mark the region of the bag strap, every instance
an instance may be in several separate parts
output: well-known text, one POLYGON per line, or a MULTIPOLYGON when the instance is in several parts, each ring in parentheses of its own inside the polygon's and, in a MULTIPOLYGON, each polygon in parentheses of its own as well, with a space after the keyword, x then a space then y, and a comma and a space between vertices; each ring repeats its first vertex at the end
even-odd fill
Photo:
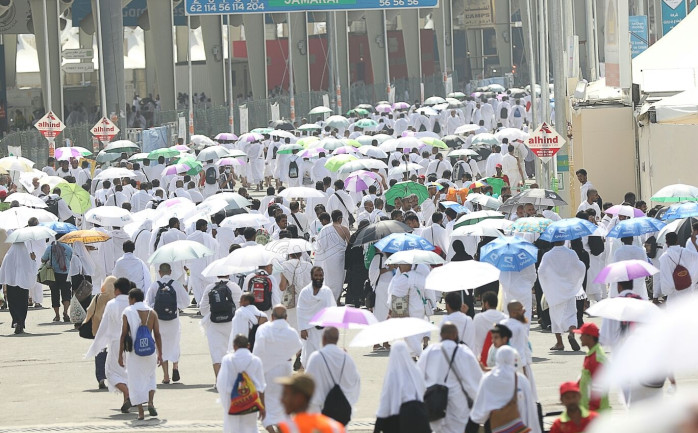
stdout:
POLYGON ((303 230, 300 230, 303 232, 307 230, 307 226, 305 229, 302 228, 300 223, 298 219, 297 218, 294 213, 291 213, 291 215, 294 220, 299 228, 303 230))
POLYGON ((378 275, 377 279, 376 277, 375 283, 373 288, 374 292, 376 291, 378 280, 379 282, 381 274, 380 272, 382 268, 383 262, 383 257, 381 253, 379 256, 378 275))
MULTIPOLYGON (((329 374, 335 386, 338 383, 336 382, 329 366, 324 355, 321 351, 318 351, 318 352, 321 356, 327 368, 329 374)), ((343 372, 344 365, 343 363, 342 370, 343 372)), ((340 374, 340 380, 341 378, 341 372, 340 374)))
MULTIPOLYGON (((469 408, 471 405, 472 399, 468 393, 463 385, 459 374, 456 368, 453 368, 454 374, 456 377, 460 387, 466 398, 467 403, 469 408)), ((453 362, 458 349, 458 345, 456 343, 449 367, 449 373, 452 368, 453 362)), ((442 351, 447 360, 448 358, 447 354, 442 345, 441 347, 442 351)), ((514 400, 516 397, 516 387, 515 385, 514 394, 514 400)), ((448 377, 448 372, 446 377, 448 377)), ((447 380, 445 378, 444 382, 447 380)))
POLYGON ((338 192, 335 192, 334 194, 345 208, 345 209, 349 215, 350 213, 348 209, 348 208, 345 203, 341 197, 338 192))
POLYGON ((452 365, 454 361, 457 350, 457 345, 451 357, 450 362, 447 354, 442 344, 441 349, 443 354, 446 359, 447 362, 449 362, 448 367, 447 373, 444 379, 445 384, 447 380, 449 375, 452 368, 452 365))

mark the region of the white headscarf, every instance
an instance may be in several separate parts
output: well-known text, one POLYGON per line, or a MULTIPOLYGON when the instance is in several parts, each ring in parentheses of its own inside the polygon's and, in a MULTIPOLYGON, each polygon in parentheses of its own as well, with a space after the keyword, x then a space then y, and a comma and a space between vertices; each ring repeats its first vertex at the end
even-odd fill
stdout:
POLYGON ((73 276, 82 274, 84 275, 93 276, 95 273, 96 266, 91 256, 82 241, 75 241, 72 248, 73 252, 70 263, 68 275, 72 277, 73 276))
POLYGON ((399 414, 401 404, 408 401, 417 400, 422 401, 426 386, 422 375, 414 362, 410 356, 410 352, 405 342, 399 341, 392 345, 386 373, 383 384, 379 406, 376 417, 383 418, 399 414))
POLYGON ((519 362, 518 352, 512 346, 502 346, 497 349, 496 358, 496 367, 484 376, 481 382, 477 397, 472 410, 481 413, 488 413, 494 410, 502 408, 511 400, 514 393, 516 369, 519 362))
POLYGON ((36 283, 36 270, 30 256, 30 254, 24 242, 10 244, 11 245, 4 258, 0 267, 0 284, 5 284, 19 287, 27 290, 33 287, 36 283))

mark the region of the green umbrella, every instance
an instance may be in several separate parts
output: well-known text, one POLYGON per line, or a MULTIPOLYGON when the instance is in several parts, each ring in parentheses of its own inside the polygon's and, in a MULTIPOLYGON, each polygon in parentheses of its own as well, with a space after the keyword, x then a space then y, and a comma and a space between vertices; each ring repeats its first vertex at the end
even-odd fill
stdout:
POLYGON ((322 129, 319 125, 315 124, 304 124, 297 128, 300 131, 313 131, 322 129))
POLYGON ((347 116, 357 115, 360 116, 367 116, 371 113, 368 110, 360 108, 356 108, 347 112, 347 116))
POLYGON ((263 127, 261 128, 256 128, 251 131, 253 133, 264 134, 268 134, 274 131, 274 129, 273 128, 263 127))
POLYGON ((129 140, 118 140, 108 144, 103 150, 104 152, 109 153, 136 153, 140 149, 137 144, 129 140))
POLYGON ((481 181, 486 183, 491 186, 493 190, 493 194, 500 195, 502 187, 506 184, 502 178, 488 177, 489 178, 481 179, 481 181))
POLYGON ((362 144, 356 140, 352 139, 341 139, 342 142, 349 146, 352 146, 357 148, 362 146, 362 144))
POLYGON ((280 146, 277 153, 280 154, 289 154, 293 153, 294 150, 304 150, 303 146, 297 143, 290 143, 288 144, 284 144, 280 146))
POLYGON ((100 163, 104 163, 113 161, 119 158, 120 158, 120 154, 116 153, 107 153, 103 150, 97 154, 96 158, 96 162, 100 163))
POLYGON ((157 160, 161 156, 168 158, 177 156, 181 153, 177 150, 172 148, 161 148, 152 151, 148 153, 148 159, 153 160, 157 160))
POLYGON ((357 160, 358 158, 352 155, 348 154, 342 154, 331 157, 327 160, 324 166, 329 170, 333 172, 337 172, 341 166, 351 161, 357 160))
POLYGON ((56 186, 61 192, 60 193, 61 198, 65 201, 73 212, 77 214, 83 214, 92 207, 90 196, 89 192, 85 190, 76 184, 66 183, 61 183, 56 186))
POLYGON ((394 205, 395 198, 402 198, 416 193, 419 205, 420 204, 430 197, 429 195, 427 187, 415 182, 408 181, 406 182, 399 182, 385 192, 386 203, 390 205, 394 205))
POLYGON ((318 137, 313 136, 311 137, 307 137, 300 139, 296 142, 296 144, 301 145, 303 148, 307 148, 315 142, 319 141, 318 137))
POLYGON ((445 142, 439 139, 431 137, 424 137, 419 139, 421 140, 421 141, 430 146, 442 149, 448 149, 448 147, 445 142))
POLYGON ((180 163, 188 165, 191 169, 186 172, 186 174, 193 175, 197 174, 203 170, 203 166, 201 162, 196 160, 191 156, 186 156, 178 159, 175 163, 180 163))
POLYGON ((377 122, 371 119, 362 119, 355 123, 356 128, 357 127, 362 128, 373 128, 377 126, 378 124, 377 122))

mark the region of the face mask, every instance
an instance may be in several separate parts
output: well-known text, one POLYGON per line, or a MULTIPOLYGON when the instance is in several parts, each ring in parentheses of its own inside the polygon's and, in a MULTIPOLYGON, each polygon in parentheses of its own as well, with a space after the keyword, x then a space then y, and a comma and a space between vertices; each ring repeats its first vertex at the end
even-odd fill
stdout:
POLYGON ((323 286, 324 279, 312 279, 312 284, 313 288, 319 289, 320 288, 323 286))

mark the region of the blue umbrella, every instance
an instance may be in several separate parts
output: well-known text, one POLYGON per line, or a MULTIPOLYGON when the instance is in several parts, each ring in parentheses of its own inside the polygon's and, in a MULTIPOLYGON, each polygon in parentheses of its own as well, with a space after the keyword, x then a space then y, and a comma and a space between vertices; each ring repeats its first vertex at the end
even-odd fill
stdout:
POLYGON ((457 214, 463 214, 470 213, 470 212, 467 208, 460 204, 456 202, 441 202, 442 205, 446 208, 450 208, 457 212, 457 214))
POLYGON ((44 223, 40 223, 41 226, 44 226, 54 231, 58 234, 65 234, 79 230, 76 226, 72 224, 63 222, 46 222, 44 223))
POLYGON ((421 250, 432 251, 435 249, 434 245, 425 239, 423 237, 408 233, 393 233, 375 243, 375 248, 383 252, 392 253, 400 251, 413 250, 417 249, 421 250))
POLYGON ((663 214, 661 219, 666 221, 669 220, 681 219, 698 216, 698 203, 694 202, 687 203, 682 203, 671 205, 665 213, 663 214))
POLYGON ((649 217, 638 217, 620 221, 616 226, 611 229, 607 235, 607 237, 618 238, 639 236, 648 233, 657 232, 667 225, 666 224, 657 219, 649 217))
POLYGON ((545 231, 541 234, 540 239, 550 242, 554 242, 572 240, 591 235, 595 231, 597 227, 589 221, 578 218, 569 218, 554 222, 547 227, 545 231))
POLYGON ((501 271, 519 271, 537 262, 538 250, 534 245, 518 237, 508 236, 510 237, 501 237, 496 239, 482 247, 480 261, 490 263, 501 271))

